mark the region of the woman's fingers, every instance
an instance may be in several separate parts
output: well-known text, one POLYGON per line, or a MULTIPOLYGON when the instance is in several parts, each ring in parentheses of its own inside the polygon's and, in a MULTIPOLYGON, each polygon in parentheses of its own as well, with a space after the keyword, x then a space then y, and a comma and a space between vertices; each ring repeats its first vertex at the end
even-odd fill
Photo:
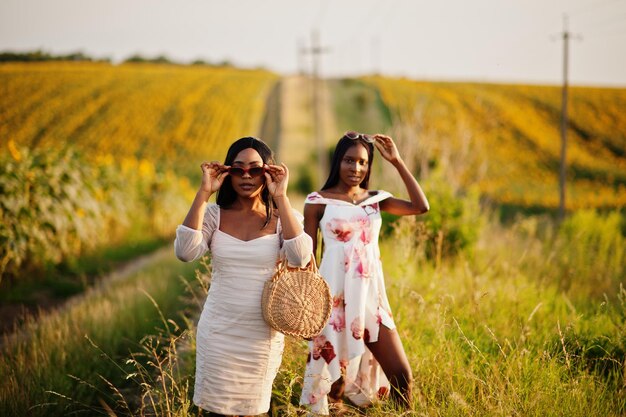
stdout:
POLYGON ((377 134, 378 135, 374 135, 376 141, 375 144, 379 144, 384 146, 387 147, 392 145, 393 141, 391 137, 385 135, 377 134))
POLYGON ((284 163, 283 162, 280 166, 278 165, 267 165, 266 163, 266 170, 269 174, 275 181, 276 177, 277 177, 288 173, 288 169, 284 163))
POLYGON ((375 142, 374 143, 375 147, 380 151, 386 150, 390 144, 382 138, 377 138, 375 142))
POLYGON ((214 173, 218 175, 222 174, 226 172, 227 172, 229 167, 220 163, 216 161, 213 161, 209 162, 204 162, 201 164, 201 168, 203 172, 203 173, 207 173, 211 174, 214 173))

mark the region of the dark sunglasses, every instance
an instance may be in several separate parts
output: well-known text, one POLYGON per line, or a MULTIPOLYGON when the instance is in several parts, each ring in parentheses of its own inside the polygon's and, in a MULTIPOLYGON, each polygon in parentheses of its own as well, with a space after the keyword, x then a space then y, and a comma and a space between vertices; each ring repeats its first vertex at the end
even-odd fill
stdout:
POLYGON ((349 139, 354 140, 361 139, 368 143, 374 143, 375 139, 373 135, 365 134, 353 131, 348 131, 343 135, 349 139))
POLYGON ((248 168, 234 167, 230 167, 228 170, 229 174, 235 176, 239 177, 243 177, 246 173, 253 178, 258 177, 263 175, 266 171, 264 167, 254 167, 248 168))

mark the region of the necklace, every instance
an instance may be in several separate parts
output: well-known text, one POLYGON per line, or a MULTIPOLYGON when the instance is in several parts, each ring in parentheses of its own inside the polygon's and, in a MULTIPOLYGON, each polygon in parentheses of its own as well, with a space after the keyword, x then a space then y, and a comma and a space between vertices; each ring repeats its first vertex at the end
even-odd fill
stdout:
POLYGON ((352 203, 356 205, 358 200, 360 199, 356 197, 360 196, 359 195, 359 192, 354 192, 356 193, 352 194, 352 199, 351 197, 352 203))
POLYGON ((340 196, 347 197, 352 203, 352 204, 356 205, 359 198, 362 194, 360 190, 352 194, 349 193, 344 191, 344 192, 333 191, 329 193, 334 194, 340 196))

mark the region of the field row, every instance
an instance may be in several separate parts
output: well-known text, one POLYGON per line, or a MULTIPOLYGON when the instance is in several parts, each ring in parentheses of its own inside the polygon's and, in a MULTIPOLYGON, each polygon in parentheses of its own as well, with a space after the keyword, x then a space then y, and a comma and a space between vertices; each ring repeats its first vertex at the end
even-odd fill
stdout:
MULTIPOLYGON (((558 176, 561 144, 560 133, 560 90, 555 87, 512 85, 418 82, 404 79, 368 78, 367 82, 379 89, 382 100, 391 112, 396 129, 402 133, 404 154, 413 155, 416 164, 426 169, 435 166, 446 172, 451 182, 462 188, 477 186, 480 192, 499 203, 523 206, 558 207, 558 176)), ((572 209, 595 207, 622 207, 626 205, 626 112, 626 89, 571 88, 570 100, 567 159, 568 167, 568 207, 572 209)))
POLYGON ((238 137, 257 134, 263 114, 266 95, 276 78, 273 74, 262 71, 248 71, 225 68, 189 67, 128 64, 117 66, 89 63, 48 63, 44 64, 7 64, 0 67, 0 145, 5 146, 10 139, 17 145, 32 148, 58 147, 69 144, 93 157, 113 156, 147 159, 171 169, 189 171, 186 166, 201 157, 214 158, 223 154, 226 146, 238 137))
POLYGON ((277 77, 265 71, 249 71, 230 68, 184 67, 170 65, 85 63, 54 63, 6 64, 0 66, 0 192, 4 197, 0 203, 0 277, 8 275, 13 281, 63 263, 72 266, 79 257, 124 243, 154 239, 170 239, 185 213, 199 179, 199 165, 202 160, 221 159, 232 141, 242 136, 257 135, 264 114, 266 97, 277 77))

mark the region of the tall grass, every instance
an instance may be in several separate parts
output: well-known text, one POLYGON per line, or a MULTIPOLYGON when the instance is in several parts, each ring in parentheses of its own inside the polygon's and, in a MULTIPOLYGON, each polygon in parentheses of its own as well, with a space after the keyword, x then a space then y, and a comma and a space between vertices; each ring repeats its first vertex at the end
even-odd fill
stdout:
MULTIPOLYGON (((348 415, 388 416, 397 415, 435 416, 616 416, 626 413, 625 367, 626 337, 626 298, 623 270, 613 267, 607 277, 604 294, 598 293, 598 283, 584 278, 566 288, 562 287, 560 274, 564 264, 592 266, 603 259, 597 253, 611 253, 611 258, 624 257, 623 237, 617 238, 607 224, 614 225, 614 215, 580 212, 559 228, 547 218, 521 218, 511 226, 503 226, 486 218, 475 248, 470 257, 463 251, 452 257, 444 254, 433 259, 418 255, 429 238, 428 229, 413 218, 400 218, 393 235, 381 243, 388 292, 397 326, 414 373, 416 392, 413 411, 399 410, 389 403, 379 403, 366 410, 352 410, 348 415), (583 234, 593 222, 595 230, 604 230, 596 239, 570 239, 572 231, 583 234), (556 264, 550 254, 559 253, 561 261, 556 264)), ((275 389, 274 406, 275 415, 295 415, 307 347, 290 338, 275 389)))
POLYGON ((107 401, 107 394, 112 395, 105 380, 120 388, 124 388, 124 378, 132 367, 122 361, 129 353, 137 350, 141 339, 150 334, 157 334, 157 329, 168 323, 174 335, 176 326, 172 321, 189 303, 182 298, 186 285, 180 278, 181 274, 188 277, 193 275, 191 266, 177 261, 171 253, 166 258, 127 280, 112 283, 103 287, 90 290, 81 298, 62 310, 42 317, 38 322, 30 321, 14 336, 4 338, 0 363, 0 373, 2 380, 0 387, 0 415, 13 416, 37 416, 66 415, 71 412, 91 407, 99 401, 107 401))
MULTIPOLYGON (((386 241, 383 247, 385 260, 392 254, 395 262, 386 264, 387 280, 397 323, 414 370, 417 386, 421 394, 416 400, 416 410, 427 415, 566 415, 570 416, 619 415, 626 410, 624 391, 624 317, 626 313, 626 292, 623 288, 624 275, 612 274, 607 296, 597 296, 596 282, 580 282, 565 291, 559 284, 558 268, 547 256, 556 248, 580 246, 579 251, 559 252, 563 264, 594 265, 598 260, 594 244, 586 240, 570 240, 559 231, 556 240, 540 238, 541 230, 527 228, 528 219, 522 219, 519 226, 504 228, 490 221, 484 230, 474 257, 446 261, 438 268, 428 262, 414 262, 408 250, 412 228, 399 226, 397 239, 386 241)), ((621 257, 625 255, 622 242, 610 232, 599 239, 610 247, 609 252, 619 252, 621 257)), ((586 228, 575 216, 561 230, 586 228)), ((612 215, 604 216, 596 215, 597 227, 612 219, 612 215)))
POLYGON ((605 214, 601 214, 593 210, 578 211, 567 219, 558 231, 557 241, 551 254, 554 261, 549 264, 553 267, 553 273, 558 278, 560 287, 576 295, 583 295, 601 296, 605 294, 615 294, 626 275, 626 239, 622 233, 624 220, 621 214, 616 211, 605 214))
MULTIPOLYGON (((623 238, 613 234, 614 214, 580 212, 559 227, 546 217, 524 217, 507 226, 486 218, 469 257, 466 250, 434 257, 417 256, 428 238, 429 230, 413 218, 400 218, 392 234, 381 243, 388 292, 397 325, 416 379, 413 411, 400 410, 385 401, 363 410, 349 409, 347 415, 388 416, 621 416, 626 412, 625 368, 626 342, 626 293, 623 272, 617 261, 603 270, 605 293, 598 293, 598 280, 575 280, 568 286, 562 285, 562 265, 592 265, 599 259, 624 259, 623 238), (594 238, 579 238, 589 232, 594 238)), ((161 326, 139 344, 130 343, 127 353, 102 359, 97 353, 116 351, 105 341, 125 338, 118 333, 132 325, 127 313, 120 313, 120 319, 89 320, 92 326, 107 328, 90 332, 90 338, 99 350, 67 329, 69 324, 58 325, 63 337, 40 337, 36 331, 29 341, 21 342, 20 354, 0 363, 3 374, 8 374, 9 362, 19 363, 20 373, 11 370, 11 384, 29 380, 23 393, 18 388, 2 392, 2 398, 15 398, 30 406, 53 400, 59 404, 20 409, 33 413, 83 411, 142 416, 154 415, 183 416, 203 414, 191 402, 194 373, 195 328, 193 318, 175 325, 168 321, 168 310, 154 297, 162 309, 161 326), (46 359, 26 368, 26 350, 43 351, 42 342, 48 344, 46 359), (71 401, 43 395, 44 391, 74 394, 71 401), (111 368, 88 373, 82 363, 111 368), (65 370, 52 372, 53 363, 62 363, 65 370), (75 361, 58 361, 65 356, 80 358, 75 361), (78 383, 67 375, 78 375, 83 382, 78 383), (100 373, 108 382, 99 385, 100 373), (78 354, 72 345, 82 345, 78 354), (52 382, 63 382, 59 389, 52 382), (83 397, 84 406, 76 402, 83 397)), ((282 365, 275 383, 270 413, 274 416, 291 416, 305 413, 298 405, 307 350, 305 342, 288 337, 282 365)), ((199 311, 207 290, 195 291, 195 302, 186 302, 199 311)), ((125 290, 133 298, 147 299, 144 293, 125 290)), ((119 295, 123 304, 129 304, 128 296, 119 295)), ((155 309, 149 298, 145 307, 155 309)), ((102 316, 101 309, 95 307, 97 317, 102 316)), ((14 411, 6 406, 0 412, 14 411)))

